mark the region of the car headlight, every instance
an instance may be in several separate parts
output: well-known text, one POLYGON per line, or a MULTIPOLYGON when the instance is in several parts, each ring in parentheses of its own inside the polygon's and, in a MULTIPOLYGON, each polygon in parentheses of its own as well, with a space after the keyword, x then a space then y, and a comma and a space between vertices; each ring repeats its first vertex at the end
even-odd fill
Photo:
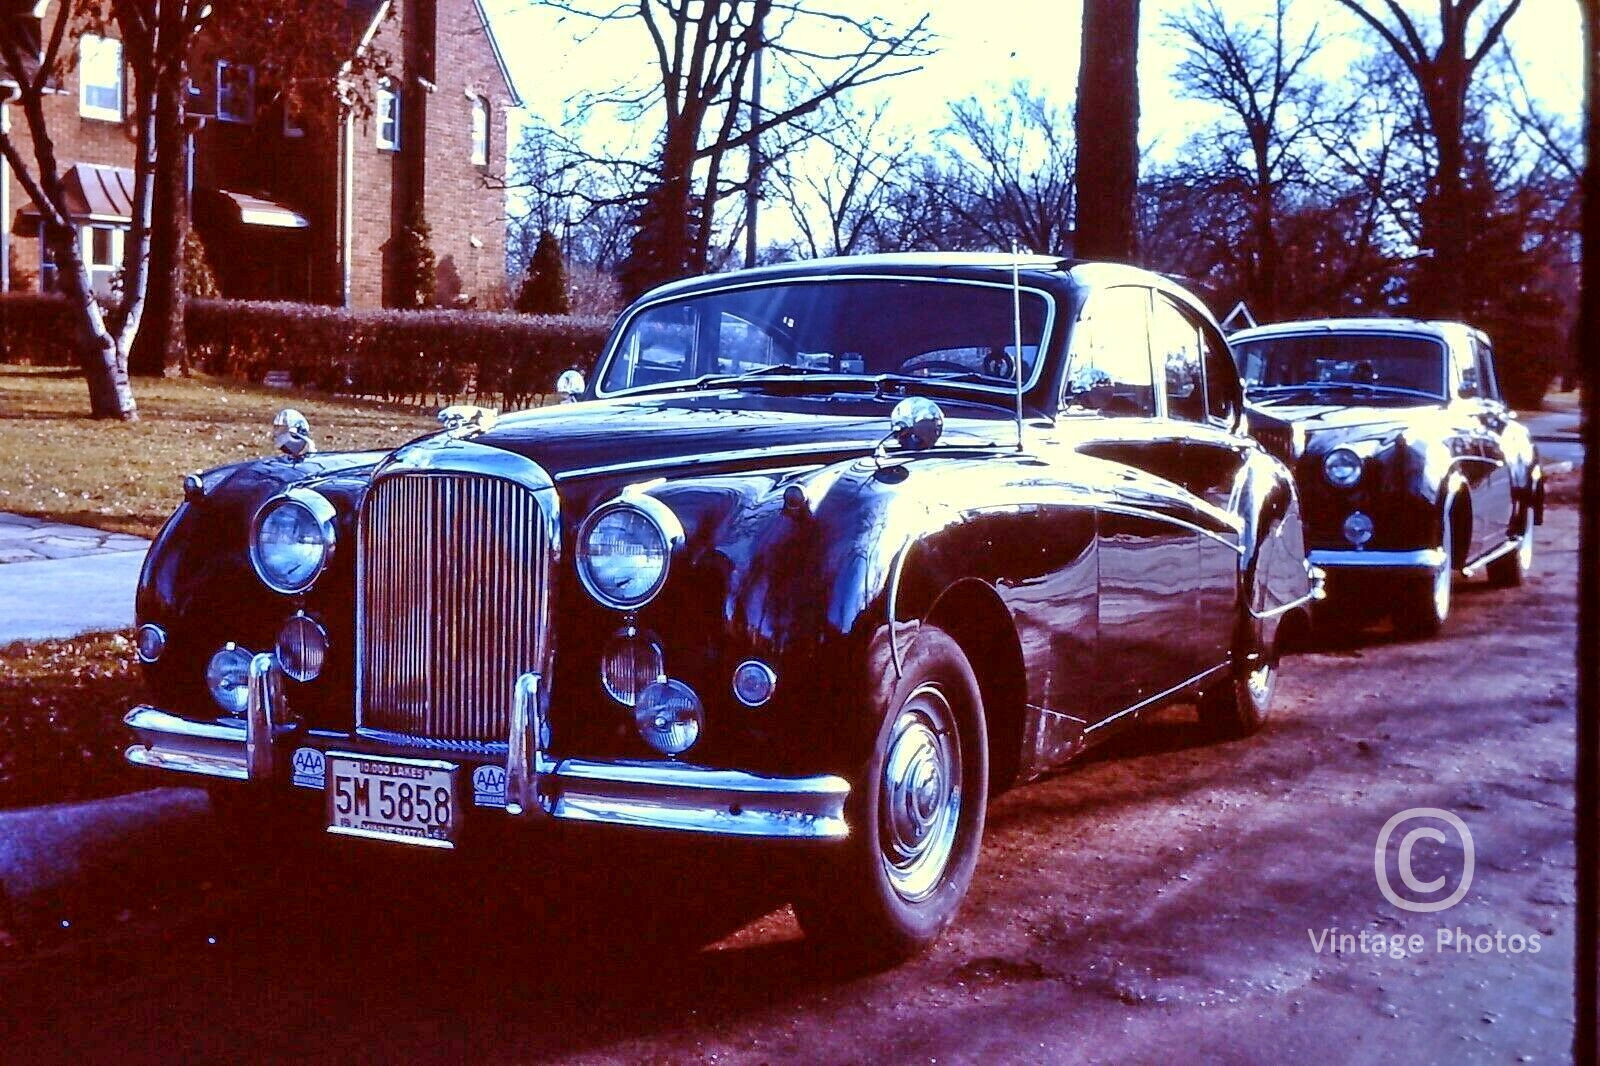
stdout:
POLYGON ((296 594, 309 588, 326 566, 335 546, 335 508, 326 498, 311 490, 295 488, 275 497, 262 506, 254 518, 250 546, 250 557, 256 573, 269 588, 281 593, 296 594))
POLYGON ((585 521, 578 536, 577 569, 584 587, 600 602, 618 610, 633 610, 653 600, 666 581, 672 554, 684 541, 682 526, 668 506, 650 497, 638 495, 609 503, 595 510, 585 521))
POLYGON ((1327 454, 1323 462, 1323 470, 1328 481, 1336 487, 1349 488, 1358 482, 1362 473, 1362 462, 1354 452, 1346 448, 1337 448, 1327 454))

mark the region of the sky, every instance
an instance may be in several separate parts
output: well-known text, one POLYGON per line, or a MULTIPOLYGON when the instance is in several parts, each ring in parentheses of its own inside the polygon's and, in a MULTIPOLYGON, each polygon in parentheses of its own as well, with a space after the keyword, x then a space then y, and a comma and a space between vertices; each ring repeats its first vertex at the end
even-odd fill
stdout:
MULTIPOLYGON (((892 122, 912 131, 936 130, 947 122, 949 103, 969 97, 999 96, 1014 81, 1025 78, 1038 89, 1054 90, 1065 105, 1075 96, 1082 0, 827 0, 822 5, 841 11, 859 10, 905 24, 927 12, 939 51, 922 62, 923 70, 863 91, 863 103, 887 95, 892 122)), ((559 126, 573 119, 569 98, 580 89, 603 89, 644 73, 650 61, 647 41, 637 24, 621 24, 579 43, 573 37, 586 24, 570 17, 564 20, 534 0, 485 0, 526 107, 526 115, 559 126)), ((1578 0, 1525 0, 1507 35, 1533 91, 1553 109, 1574 118, 1580 109, 1582 51, 1578 0)), ((1141 14, 1141 141, 1157 158, 1173 152, 1189 130, 1212 115, 1205 105, 1176 98, 1169 75, 1181 53, 1160 25, 1167 14, 1187 8, 1190 0, 1143 0, 1141 14)), ((1317 24, 1332 40, 1322 59, 1326 72, 1334 76, 1361 48, 1357 19, 1330 0, 1293 0, 1291 15, 1299 25, 1317 24)), ((1271 0, 1223 0, 1224 9, 1239 18, 1267 12, 1271 0)), ((624 140, 628 131, 618 129, 601 135, 624 140)), ((634 131, 648 147, 648 131, 634 131)))

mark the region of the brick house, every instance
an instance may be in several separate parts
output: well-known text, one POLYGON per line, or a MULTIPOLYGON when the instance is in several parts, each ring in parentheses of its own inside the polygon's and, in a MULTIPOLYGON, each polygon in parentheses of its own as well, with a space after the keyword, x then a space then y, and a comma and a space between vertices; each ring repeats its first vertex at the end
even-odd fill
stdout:
MULTIPOLYGON (((507 110, 521 105, 480 0, 345 0, 360 36, 349 47, 376 49, 392 58, 390 76, 366 88, 372 115, 312 122, 293 115, 251 66, 229 60, 222 29, 201 39, 192 61, 190 98, 192 218, 226 297, 294 300, 366 308, 396 303, 394 256, 397 234, 418 212, 427 220, 438 268, 435 298, 439 304, 488 304, 503 298, 505 287, 505 203, 498 181, 505 171, 507 110)), ((131 142, 124 121, 129 80, 119 41, 85 34, 47 107, 47 121, 96 287, 108 287, 118 268, 131 200, 131 142)), ((52 265, 41 261, 41 225, 23 189, 0 158, 0 219, 5 220, 0 288, 49 289, 52 265)), ((0 0, 0 19, 37 21, 35 0, 0 0)), ((19 142, 27 139, 17 107, 0 103, 0 120, 19 142)))

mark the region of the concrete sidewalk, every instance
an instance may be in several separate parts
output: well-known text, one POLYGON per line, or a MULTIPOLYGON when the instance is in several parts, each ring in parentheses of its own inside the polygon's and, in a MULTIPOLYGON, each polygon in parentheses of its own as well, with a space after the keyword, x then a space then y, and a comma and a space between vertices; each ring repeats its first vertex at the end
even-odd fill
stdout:
POLYGON ((134 623, 134 599, 138 577, 149 542, 139 537, 15 515, 0 513, 0 646, 13 641, 70 637, 85 632, 127 628, 134 623))

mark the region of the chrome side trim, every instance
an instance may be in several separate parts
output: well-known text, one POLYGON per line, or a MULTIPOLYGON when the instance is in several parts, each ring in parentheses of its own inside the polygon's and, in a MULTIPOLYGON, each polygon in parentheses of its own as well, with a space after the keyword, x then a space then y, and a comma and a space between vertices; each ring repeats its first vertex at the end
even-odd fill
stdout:
POLYGON ((1445 560, 1442 548, 1431 548, 1406 551, 1358 551, 1312 550, 1309 554, 1309 560, 1313 565, 1326 568, 1388 568, 1437 569, 1445 560))
POLYGON ((1215 531, 1162 512, 1149 510, 1126 504, 1098 502, 1094 505, 1097 510, 1133 517, 1145 518, 1161 522, 1194 532, 1220 543, 1242 556, 1246 550, 1242 544, 1228 539, 1215 531))
POLYGON ((1465 577, 1474 577, 1491 563, 1500 558, 1520 548, 1522 539, 1520 535, 1508 540, 1498 547, 1486 553, 1466 566, 1462 571, 1465 577))
POLYGON ((1131 715, 1135 715, 1185 691, 1202 685, 1213 677, 1222 674, 1233 666, 1229 661, 1203 671, 1180 683, 1147 698, 1131 706, 1087 727, 1083 732, 1086 737, 1131 715))

